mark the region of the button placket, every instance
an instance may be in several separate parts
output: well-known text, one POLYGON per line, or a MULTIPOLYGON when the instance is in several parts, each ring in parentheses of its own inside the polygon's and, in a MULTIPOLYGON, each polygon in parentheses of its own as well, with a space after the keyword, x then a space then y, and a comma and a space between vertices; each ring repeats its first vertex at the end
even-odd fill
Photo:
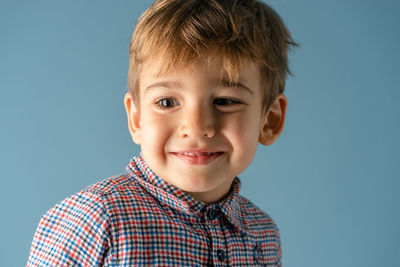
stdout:
POLYGON ((262 244, 256 243, 254 247, 253 256, 254 254, 254 259, 257 264, 259 264, 263 263, 263 253, 261 245, 262 244))
POLYGON ((225 261, 226 257, 226 255, 224 251, 225 250, 219 249, 217 252, 217 256, 220 261, 225 261))
POLYGON ((215 220, 218 216, 218 210, 217 212, 216 208, 211 208, 208 212, 208 218, 211 220, 215 220))
POLYGON ((223 225, 223 219, 222 212, 218 205, 213 205, 206 210, 205 215, 207 221, 208 219, 208 228, 210 232, 212 242, 214 263, 212 263, 216 266, 225 266, 228 259, 228 252, 226 248, 223 225))

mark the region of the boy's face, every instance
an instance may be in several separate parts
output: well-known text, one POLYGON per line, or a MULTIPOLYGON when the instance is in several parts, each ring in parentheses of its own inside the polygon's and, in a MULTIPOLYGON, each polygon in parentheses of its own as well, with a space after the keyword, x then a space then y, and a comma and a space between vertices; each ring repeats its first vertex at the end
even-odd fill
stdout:
POLYGON ((238 84, 234 87, 228 84, 221 75, 221 60, 216 60, 207 66, 199 64, 190 71, 176 70, 158 75, 154 73, 150 64, 144 64, 139 79, 139 104, 135 106, 130 94, 126 95, 125 99, 130 131, 135 142, 141 145, 142 154, 149 167, 159 176, 166 181, 184 190, 198 200, 209 203, 217 201, 224 197, 228 192, 234 178, 248 167, 256 153, 257 143, 270 144, 277 138, 283 125, 286 103, 286 99, 283 95, 279 96, 272 106, 272 128, 268 123, 271 112, 263 113, 263 106, 264 90, 261 83, 260 71, 255 64, 248 62, 241 71, 238 84), (281 112, 279 125, 275 122, 281 112))

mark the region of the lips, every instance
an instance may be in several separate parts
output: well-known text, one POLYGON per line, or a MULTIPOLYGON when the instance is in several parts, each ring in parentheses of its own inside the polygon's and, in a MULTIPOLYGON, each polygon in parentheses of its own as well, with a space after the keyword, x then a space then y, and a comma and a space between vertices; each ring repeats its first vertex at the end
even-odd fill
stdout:
POLYGON ((202 156, 206 156, 211 155, 215 153, 219 153, 217 152, 199 152, 201 153, 195 152, 179 152, 181 153, 177 152, 180 154, 187 156, 197 157, 202 156))
POLYGON ((181 152, 174 152, 173 154, 181 160, 187 163, 192 164, 204 165, 209 163, 221 156, 224 152, 218 151, 183 151, 181 152))

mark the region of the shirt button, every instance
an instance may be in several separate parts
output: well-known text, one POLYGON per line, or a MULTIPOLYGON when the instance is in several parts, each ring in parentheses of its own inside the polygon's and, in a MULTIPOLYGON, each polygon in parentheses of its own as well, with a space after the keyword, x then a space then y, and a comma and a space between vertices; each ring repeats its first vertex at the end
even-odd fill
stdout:
POLYGON ((218 214, 217 210, 215 209, 210 209, 208 213, 208 216, 210 220, 215 220, 217 218, 218 214))
POLYGON ((217 253, 218 259, 221 261, 225 261, 226 257, 225 252, 222 250, 218 250, 217 253))
POLYGON ((262 248, 260 244, 256 244, 254 248, 254 256, 255 262, 259 264, 263 262, 263 255, 262 248))

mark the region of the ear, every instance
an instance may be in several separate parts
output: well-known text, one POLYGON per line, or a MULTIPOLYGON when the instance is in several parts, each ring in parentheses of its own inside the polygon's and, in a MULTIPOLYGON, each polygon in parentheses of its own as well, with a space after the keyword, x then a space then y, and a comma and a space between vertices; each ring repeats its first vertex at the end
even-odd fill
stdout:
POLYGON ((269 109, 264 116, 262 125, 261 126, 259 138, 259 142, 264 145, 269 145, 273 144, 280 135, 283 129, 285 120, 286 111, 287 103, 287 99, 285 95, 279 94, 269 108, 269 109))
POLYGON ((129 130, 132 137, 132 139, 136 144, 140 145, 141 139, 140 119, 140 115, 138 107, 135 104, 132 94, 129 92, 125 94, 124 101, 124 102, 127 115, 128 123, 129 130))

